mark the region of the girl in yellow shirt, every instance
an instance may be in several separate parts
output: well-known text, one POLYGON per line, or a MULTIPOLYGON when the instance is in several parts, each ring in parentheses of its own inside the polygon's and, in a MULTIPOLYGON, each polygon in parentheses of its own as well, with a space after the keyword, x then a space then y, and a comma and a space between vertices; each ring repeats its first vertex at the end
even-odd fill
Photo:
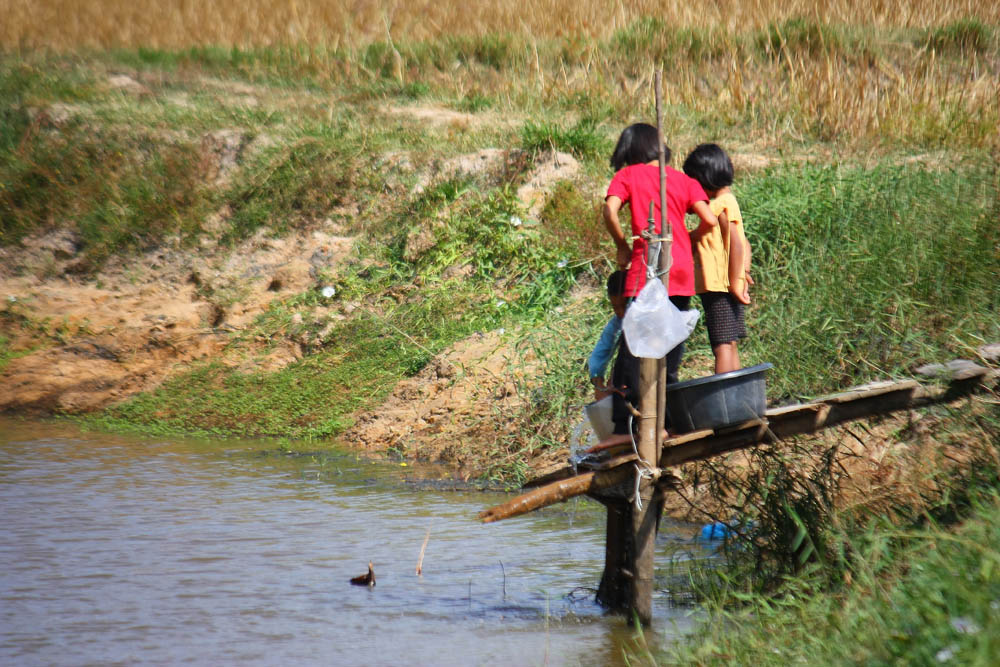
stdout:
POLYGON ((686 159, 683 166, 684 173, 698 181, 709 197, 711 210, 718 218, 720 224, 698 238, 693 248, 695 291, 702 300, 709 337, 715 359, 715 373, 723 373, 740 369, 738 340, 747 336, 744 314, 744 306, 750 303, 748 286, 754 283, 750 278, 750 247, 744 233, 742 216, 737 201, 730 188, 733 181, 733 167, 729 156, 717 144, 702 144, 695 148, 686 159))

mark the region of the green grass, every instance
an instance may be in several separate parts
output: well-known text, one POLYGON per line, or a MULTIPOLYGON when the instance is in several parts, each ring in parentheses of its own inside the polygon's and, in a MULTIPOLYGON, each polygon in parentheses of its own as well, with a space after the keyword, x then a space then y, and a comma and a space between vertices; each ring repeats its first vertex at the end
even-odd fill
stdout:
POLYGON ((569 127, 564 127, 549 123, 536 123, 529 120, 522 129, 522 147, 530 151, 539 152, 549 150, 557 150, 570 153, 580 158, 589 158, 596 161, 609 155, 613 148, 613 143, 598 130, 594 121, 590 119, 584 119, 569 127))
POLYGON ((918 40, 918 44, 925 47, 947 52, 956 52, 964 54, 980 54, 996 48, 996 27, 984 23, 976 19, 967 19, 927 30, 922 39, 918 40))
POLYGON ((1000 208, 996 171, 991 167, 933 170, 916 167, 881 166, 872 169, 826 166, 774 169, 735 184, 754 254, 755 302, 748 312, 749 337, 743 347, 748 362, 770 361, 776 367, 769 377, 769 393, 773 400, 810 396, 874 379, 906 375, 925 361, 971 356, 982 341, 1000 339, 1000 326, 993 314, 1000 309, 1000 293, 993 278, 1000 273, 1000 230, 991 222, 1000 208))
POLYGON ((1 374, 9 362, 21 355, 10 349, 10 342, 8 338, 0 334, 0 372, 1 374))
POLYGON ((736 595, 740 607, 715 604, 700 632, 661 660, 662 664, 808 664, 931 665, 935 664, 992 665, 1000 649, 1000 501, 995 492, 977 501, 971 516, 956 531, 937 526, 906 530, 876 522, 853 542, 855 554, 851 583, 833 594, 820 594, 810 573, 786 580, 780 593, 774 596, 736 595))

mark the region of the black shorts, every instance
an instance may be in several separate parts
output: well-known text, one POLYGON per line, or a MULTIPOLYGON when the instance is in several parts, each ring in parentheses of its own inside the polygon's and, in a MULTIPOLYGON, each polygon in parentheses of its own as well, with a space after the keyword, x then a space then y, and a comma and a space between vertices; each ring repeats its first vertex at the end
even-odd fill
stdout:
POLYGON ((732 342, 747 336, 747 332, 744 318, 744 304, 740 303, 729 292, 706 292, 699 294, 705 314, 705 320, 711 346, 732 342))

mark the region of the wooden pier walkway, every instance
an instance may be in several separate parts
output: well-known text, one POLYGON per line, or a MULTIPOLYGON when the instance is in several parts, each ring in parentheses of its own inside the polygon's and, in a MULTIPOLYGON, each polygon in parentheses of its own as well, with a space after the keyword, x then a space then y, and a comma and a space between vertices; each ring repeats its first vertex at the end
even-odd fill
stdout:
MULTIPOLYGON (((694 431, 665 439, 658 464, 661 472, 687 462, 709 458, 732 451, 778 441, 794 435, 810 433, 854 420, 949 401, 974 392, 995 387, 999 373, 970 361, 958 360, 946 364, 925 366, 917 371, 926 377, 937 381, 925 384, 913 379, 872 383, 801 404, 769 409, 763 418, 717 430, 694 431)), ((621 484, 634 476, 637 456, 630 441, 619 436, 618 441, 605 441, 593 457, 574 466, 570 465, 525 485, 530 490, 503 504, 484 510, 478 517, 488 523, 516 516, 584 494, 599 498, 604 490, 621 484)))
MULTIPOLYGON (((783 438, 813 432, 858 419, 954 400, 977 391, 996 391, 1000 372, 963 359, 943 364, 933 364, 917 370, 929 381, 922 383, 913 379, 872 383, 801 404, 769 409, 761 418, 720 429, 698 431, 665 438, 660 449, 648 447, 655 436, 652 429, 640 425, 639 442, 634 444, 630 436, 615 436, 588 450, 590 456, 526 484, 531 489, 503 504, 482 511, 479 517, 485 524, 520 515, 584 494, 601 502, 607 510, 605 566, 596 595, 597 602, 645 625, 651 622, 655 538, 665 495, 675 488, 678 478, 671 469, 679 465, 763 444, 780 442, 783 438), (654 452, 645 455, 646 461, 639 461, 639 452, 654 452), (645 462, 655 460, 655 466, 645 462)), ((988 356, 981 351, 983 359, 995 365, 999 355, 988 356)), ((644 404, 655 403, 655 391, 651 391, 644 404)), ((640 383, 655 389, 647 380, 640 383)), ((996 352, 997 345, 986 346, 996 352)))

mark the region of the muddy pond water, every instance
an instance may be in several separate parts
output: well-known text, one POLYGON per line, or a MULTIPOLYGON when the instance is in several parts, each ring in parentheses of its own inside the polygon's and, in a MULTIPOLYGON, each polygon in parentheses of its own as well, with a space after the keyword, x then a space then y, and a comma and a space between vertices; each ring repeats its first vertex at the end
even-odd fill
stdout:
MULTIPOLYGON (((604 614, 592 599, 603 564, 603 510, 593 501, 579 499, 532 515, 482 526, 475 514, 506 497, 499 493, 449 490, 414 478, 413 467, 364 461, 346 450, 305 457, 282 454, 271 441, 202 441, 173 438, 139 438, 80 431, 71 426, 0 421, 0 665, 162 664, 337 665, 618 665, 636 637, 621 618, 604 614), (364 573, 373 560, 377 579, 375 588, 351 586, 348 579, 364 573), (421 577, 414 574, 419 552, 429 530, 421 577)), ((696 622, 691 607, 678 606, 662 584, 654 600, 654 625, 645 635, 654 648, 690 630, 696 622)), ((685 558, 706 555, 690 539, 693 529, 663 524, 658 544, 658 577, 685 558)))

